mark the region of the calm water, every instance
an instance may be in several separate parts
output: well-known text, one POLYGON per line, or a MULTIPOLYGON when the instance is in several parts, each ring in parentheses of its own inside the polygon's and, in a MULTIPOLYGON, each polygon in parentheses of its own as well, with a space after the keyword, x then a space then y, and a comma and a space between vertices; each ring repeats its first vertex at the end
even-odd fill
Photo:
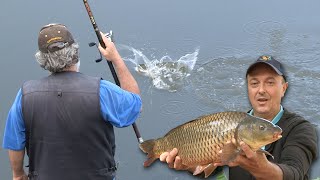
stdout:
MULTIPOLYGON (((285 107, 302 115, 313 123, 320 133, 319 91, 320 87, 320 35, 319 12, 320 0, 294 1, 285 0, 280 2, 273 0, 264 2, 252 0, 215 2, 207 0, 199 1, 163 0, 154 2, 145 0, 139 1, 119 0, 117 1, 90 1, 91 8, 101 31, 107 31, 112 29, 115 35, 116 44, 136 50, 151 63, 162 60, 174 62, 189 54, 194 54, 187 58, 188 62, 193 62, 191 70, 181 76, 170 76, 170 72, 177 73, 175 70, 166 72, 167 81, 175 89, 165 88, 159 89, 152 77, 148 77, 135 70, 136 66, 131 60, 137 60, 128 49, 120 48, 120 52, 125 58, 130 69, 140 85, 144 105, 144 109, 137 123, 144 139, 160 137, 174 127, 202 115, 221 111, 232 110, 246 111, 250 108, 246 94, 245 70, 259 55, 266 54, 273 55, 284 64, 289 76, 289 88, 283 103, 285 107)), ((82 1, 45 0, 37 2, 12 0, 2 2, 0 7, 1 39, 0 50, 2 58, 0 62, 1 76, 0 140, 2 140, 6 116, 18 90, 24 81, 41 77, 48 73, 40 69, 34 59, 34 54, 37 49, 37 34, 41 26, 48 23, 59 22, 67 25, 80 45, 81 72, 113 81, 106 63, 93 63, 98 56, 96 49, 88 47, 88 43, 96 39, 82 1)), ((166 179, 179 180, 197 179, 187 173, 170 170, 165 164, 157 162, 146 170, 142 165, 147 156, 140 151, 132 127, 123 129, 116 129, 117 152, 116 157, 119 167, 117 179, 122 180, 135 179, 148 179, 159 180, 166 179)), ((11 179, 11 173, 6 150, 0 149, 0 179, 11 179)), ((320 177, 320 172, 315 170, 320 168, 319 159, 312 167, 311 178, 320 177)), ((165 75, 154 73, 156 78, 164 77, 165 75)))

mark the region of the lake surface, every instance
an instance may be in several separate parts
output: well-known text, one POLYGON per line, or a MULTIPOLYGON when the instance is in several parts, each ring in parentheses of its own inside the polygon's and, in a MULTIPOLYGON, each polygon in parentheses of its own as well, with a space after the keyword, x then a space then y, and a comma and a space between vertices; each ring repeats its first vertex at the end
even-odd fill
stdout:
MULTIPOLYGON (((302 1, 277 0, 266 1, 246 0, 217 2, 208 0, 196 1, 169 0, 155 1, 142 0, 138 1, 119 0, 117 1, 89 1, 92 10, 100 29, 105 32, 112 29, 115 36, 115 42, 140 86, 144 107, 137 124, 142 135, 145 140, 162 136, 171 129, 185 122, 206 114, 231 110, 247 111, 250 107, 247 97, 245 74, 247 67, 260 55, 272 55, 284 64, 288 74, 289 88, 283 102, 284 107, 303 116, 314 124, 320 134, 319 90, 320 86, 320 35, 319 12, 320 0, 302 1), (172 76, 165 78, 174 89, 157 87, 154 78, 136 71, 136 63, 149 62, 169 61, 174 62, 186 56, 188 61, 195 63, 186 74, 171 81, 172 76), (136 57, 132 49, 141 53, 136 57)), ((49 74, 40 68, 33 56, 37 50, 37 35, 42 26, 49 23, 59 22, 67 25, 80 45, 81 72, 113 81, 106 62, 97 64, 93 61, 98 57, 97 49, 88 47, 88 43, 97 40, 82 1, 45 0, 41 1, 3 1, 0 7, 1 39, 0 50, 1 54, 0 71, 1 92, 0 125, 0 139, 2 140, 6 117, 18 90, 23 82, 32 79, 37 79, 49 74)), ((118 164, 117 180, 133 179, 172 180, 185 180, 198 179, 185 172, 179 172, 169 169, 166 164, 158 162, 146 169, 142 166, 146 156, 139 149, 132 127, 116 130, 116 160, 118 164)), ((11 179, 11 172, 6 150, 0 149, 0 179, 11 179)), ((312 167, 311 178, 320 177, 320 162, 318 159, 312 167)), ((159 73, 158 76, 168 77, 159 73)))

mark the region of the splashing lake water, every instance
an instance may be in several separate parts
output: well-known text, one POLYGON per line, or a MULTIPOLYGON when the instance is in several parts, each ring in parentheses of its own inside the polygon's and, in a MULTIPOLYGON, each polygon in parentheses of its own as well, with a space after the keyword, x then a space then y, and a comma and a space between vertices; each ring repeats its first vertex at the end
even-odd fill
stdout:
POLYGON ((129 46, 123 45, 119 48, 130 51, 133 55, 133 57, 124 57, 123 59, 132 63, 135 65, 135 70, 140 74, 147 77, 151 78, 153 86, 158 89, 168 90, 170 92, 176 92, 180 88, 181 88, 184 82, 185 78, 189 76, 195 65, 198 58, 200 48, 196 48, 194 52, 189 54, 186 54, 182 56, 177 60, 172 59, 168 54, 158 59, 150 59, 141 51, 129 46))

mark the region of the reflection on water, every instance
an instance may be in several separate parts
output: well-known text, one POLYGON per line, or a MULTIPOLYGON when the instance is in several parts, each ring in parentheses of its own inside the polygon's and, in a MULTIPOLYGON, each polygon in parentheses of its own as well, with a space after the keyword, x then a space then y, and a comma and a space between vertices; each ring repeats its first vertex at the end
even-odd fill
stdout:
POLYGON ((123 60, 132 62, 135 66, 136 71, 143 75, 151 78, 153 86, 159 89, 169 90, 167 91, 173 92, 177 91, 183 84, 185 78, 189 76, 195 65, 198 57, 199 49, 198 47, 193 53, 184 55, 177 60, 173 60, 170 56, 166 55, 159 59, 153 59, 151 60, 145 56, 142 52, 132 47, 122 45, 121 47, 132 52, 133 56, 132 58, 128 57, 124 57, 123 60))

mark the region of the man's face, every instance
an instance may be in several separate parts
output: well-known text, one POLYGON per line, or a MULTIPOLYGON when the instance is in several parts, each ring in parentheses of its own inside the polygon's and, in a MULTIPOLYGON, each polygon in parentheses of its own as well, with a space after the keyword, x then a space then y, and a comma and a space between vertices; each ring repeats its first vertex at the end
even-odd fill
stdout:
POLYGON ((248 93, 249 99, 251 104, 254 111, 254 115, 260 117, 271 120, 276 116, 280 109, 281 98, 283 97, 288 86, 288 83, 284 82, 283 77, 279 75, 269 66, 265 64, 262 63, 255 65, 254 69, 247 75, 248 93))

